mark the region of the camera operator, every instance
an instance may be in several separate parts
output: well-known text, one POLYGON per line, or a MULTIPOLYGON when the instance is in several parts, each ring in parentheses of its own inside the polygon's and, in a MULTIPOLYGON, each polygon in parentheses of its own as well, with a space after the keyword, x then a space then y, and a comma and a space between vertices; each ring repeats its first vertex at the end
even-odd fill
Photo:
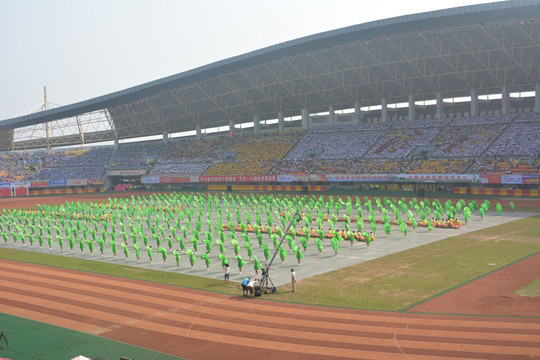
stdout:
POLYGON ((243 279, 241 283, 243 296, 248 296, 249 292, 248 293, 248 288, 247 286, 248 284, 251 280, 251 278, 247 277, 243 279))
POLYGON ((258 280, 256 279, 252 280, 247 284, 247 287, 249 294, 248 296, 251 298, 254 297, 255 291, 255 286, 259 284, 258 280))

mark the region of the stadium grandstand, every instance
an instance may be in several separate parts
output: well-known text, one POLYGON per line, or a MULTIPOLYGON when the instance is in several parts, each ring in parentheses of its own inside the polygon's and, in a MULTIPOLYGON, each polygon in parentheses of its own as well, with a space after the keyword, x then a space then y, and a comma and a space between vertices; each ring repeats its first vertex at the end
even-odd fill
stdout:
POLYGON ((476 192, 528 196, 537 196, 540 183, 540 2, 523 0, 475 5, 391 18, 321 33, 282 43, 92 99, 65 106, 51 107, 45 94, 44 105, 35 113, 0 121, 0 196, 58 193, 69 191, 97 191, 124 184, 157 188, 205 188, 219 191, 233 186, 250 191, 269 184, 276 189, 322 190, 326 187, 401 187, 413 189, 444 187, 460 193, 476 192))

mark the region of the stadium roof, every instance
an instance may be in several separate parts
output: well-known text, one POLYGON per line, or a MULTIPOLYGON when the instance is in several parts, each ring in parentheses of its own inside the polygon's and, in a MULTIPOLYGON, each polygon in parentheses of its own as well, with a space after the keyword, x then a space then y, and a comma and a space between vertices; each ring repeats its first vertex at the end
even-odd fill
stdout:
MULTIPOLYGON (((348 27, 304 37, 251 52, 106 95, 69 105, 23 116, 0 121, 1 134, 13 136, 13 129, 104 111, 111 126, 110 130, 63 137, 55 144, 64 145, 80 143, 82 137, 87 142, 129 138, 194 130, 198 126, 205 128, 228 125, 231 120, 236 123, 251 121, 256 114, 261 120, 275 119, 279 110, 285 117, 298 115, 303 107, 313 113, 328 111, 329 105, 339 109, 352 108, 357 101, 363 106, 380 104, 384 97, 388 103, 407 101, 409 94, 417 100, 432 99, 438 91, 446 98, 470 95, 471 89, 477 89, 479 94, 499 92, 503 86, 514 92, 531 91, 540 81, 540 1, 528 0, 483 4, 397 17, 348 27)), ((43 141, 28 141, 17 148, 34 148, 43 146, 43 141)), ((0 148, 6 150, 7 142, 2 142, 0 148)))

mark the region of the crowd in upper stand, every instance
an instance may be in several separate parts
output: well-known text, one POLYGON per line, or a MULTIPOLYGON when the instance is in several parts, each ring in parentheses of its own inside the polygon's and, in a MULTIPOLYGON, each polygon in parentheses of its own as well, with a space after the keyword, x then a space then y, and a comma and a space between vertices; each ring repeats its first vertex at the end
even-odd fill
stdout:
POLYGON ((285 160, 305 160, 320 159, 324 160, 347 159, 351 159, 361 157, 377 139, 381 135, 381 131, 361 131, 352 127, 347 127, 345 131, 340 127, 334 127, 337 131, 331 132, 332 128, 328 131, 324 132, 319 128, 315 128, 309 131, 298 141, 285 158, 285 160))
POLYGON ((158 155, 164 145, 163 142, 154 142, 150 143, 146 143, 142 144, 138 143, 120 144, 115 152, 114 151, 110 160, 109 167, 110 169, 119 170, 134 170, 147 169, 151 163, 155 162, 158 155))
POLYGON ((489 115, 465 118, 435 120, 397 121, 351 125, 318 126, 306 131, 292 129, 281 133, 263 132, 256 134, 245 132, 241 136, 200 139, 184 138, 142 143, 121 144, 116 147, 110 146, 48 151, 8 152, 0 155, 0 182, 89 178, 101 178, 110 170, 142 170, 149 176, 230 175, 303 174, 335 174, 466 173, 497 173, 538 174, 540 170, 540 113, 522 113, 503 116, 489 115))
POLYGON ((429 145, 438 134, 439 134, 440 130, 436 128, 427 128, 425 129, 405 129, 388 131, 382 134, 376 143, 372 146, 371 146, 366 155, 366 158, 408 158, 414 150, 420 147, 429 145))
POLYGON ((472 117, 459 117, 453 120, 451 124, 453 126, 457 126, 480 125, 505 124, 507 124, 515 118, 516 114, 508 114, 506 115, 484 115, 472 117))
POLYGON ((415 129, 419 128, 424 129, 433 128, 440 129, 450 124, 452 120, 446 119, 419 119, 417 120, 403 120, 395 121, 391 123, 391 129, 415 129))
POLYGON ((181 139, 167 142, 163 148, 157 160, 149 170, 148 175, 153 176, 177 176, 200 175, 213 163, 218 160, 230 144, 229 138, 217 138, 213 139, 208 139, 204 141, 199 141, 195 139, 181 139))
POLYGON ((103 178, 104 174, 105 168, 101 166, 80 166, 71 168, 67 167, 51 168, 44 168, 33 180, 59 180, 76 179, 80 179, 93 178, 91 179, 103 178))
POLYGON ((101 147, 96 147, 74 150, 73 149, 47 152, 48 151, 42 151, 34 153, 34 157, 39 157, 44 162, 44 166, 51 168, 66 167, 89 166, 104 166, 110 158, 113 147, 111 146, 103 146, 101 147))
POLYGON ((0 155, 0 182, 14 182, 18 181, 23 180, 31 176, 31 171, 25 167, 23 157, 23 153, 8 153, 0 155))
POLYGON ((514 123, 509 125, 504 133, 499 138, 497 141, 497 146, 490 147, 486 154, 489 156, 506 156, 510 155, 517 156, 536 156, 540 155, 540 123, 536 122, 537 123, 514 123))
POLYGON ((432 144, 439 148, 431 154, 435 158, 440 158, 449 157, 453 158, 470 157, 476 157, 481 156, 484 151, 490 146, 495 139, 504 129, 505 125, 501 124, 490 125, 490 126, 483 125, 451 126, 449 131, 442 132, 432 144))
POLYGON ((298 140, 301 134, 298 132, 291 132, 289 131, 278 136, 265 134, 248 136, 236 139, 226 151, 220 160, 215 162, 205 171, 204 175, 214 176, 219 175, 263 175, 272 174, 272 170, 278 163, 291 149, 298 140))

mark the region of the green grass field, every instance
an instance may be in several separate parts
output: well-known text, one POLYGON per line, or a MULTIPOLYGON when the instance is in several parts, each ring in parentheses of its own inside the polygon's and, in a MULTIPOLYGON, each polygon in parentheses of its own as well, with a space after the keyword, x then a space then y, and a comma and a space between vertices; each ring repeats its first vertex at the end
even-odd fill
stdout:
MULTIPOLYGON (((308 279, 302 282, 302 287, 307 289, 300 297, 294 296, 295 301, 312 304, 390 311, 402 311, 420 302, 540 251, 540 230, 538 226, 540 216, 518 220, 504 225, 449 238, 417 248, 395 254, 308 279)), ((284 293, 279 300, 284 301, 291 300, 291 294, 284 293)), ((536 286, 532 283, 528 292, 533 293, 536 286)))

